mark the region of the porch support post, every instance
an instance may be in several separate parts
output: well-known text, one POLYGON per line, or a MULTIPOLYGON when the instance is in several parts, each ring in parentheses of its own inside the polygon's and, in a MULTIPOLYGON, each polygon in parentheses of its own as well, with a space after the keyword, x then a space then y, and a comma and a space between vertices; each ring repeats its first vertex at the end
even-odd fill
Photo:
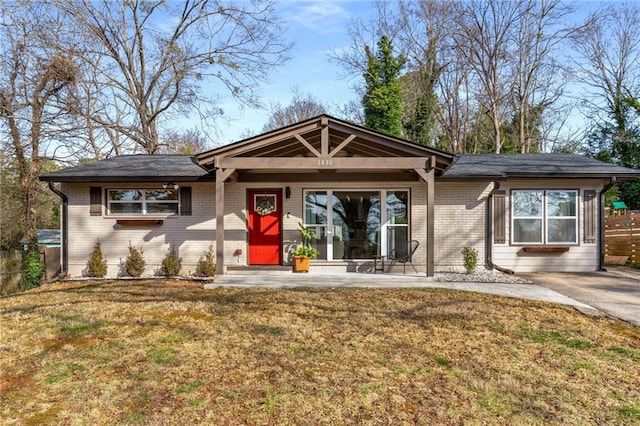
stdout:
POLYGON ((216 275, 224 275, 224 203, 225 205, 223 170, 219 168, 216 171, 216 275))
MULTIPOLYGON (((434 216, 435 193, 435 167, 431 166, 427 172, 427 176, 426 185, 427 195, 426 199, 427 203, 427 225, 426 266, 426 273, 427 277, 433 277, 435 273, 434 268, 434 246, 435 242, 434 233, 435 226, 434 222, 435 214, 434 216)), ((435 160, 435 157, 430 157, 434 160, 435 160)))
POLYGON ((434 232, 435 226, 434 222, 435 186, 435 156, 431 156, 425 165, 425 169, 415 169, 415 172, 426 182, 426 208, 427 206, 426 218, 426 277, 433 277, 435 273, 434 268, 434 249, 435 241, 434 232))
POLYGON ((225 187, 224 182, 228 178, 235 172, 235 169, 227 169, 217 168, 216 171, 216 275, 224 275, 224 228, 225 230, 224 221, 225 202, 224 187, 225 187))

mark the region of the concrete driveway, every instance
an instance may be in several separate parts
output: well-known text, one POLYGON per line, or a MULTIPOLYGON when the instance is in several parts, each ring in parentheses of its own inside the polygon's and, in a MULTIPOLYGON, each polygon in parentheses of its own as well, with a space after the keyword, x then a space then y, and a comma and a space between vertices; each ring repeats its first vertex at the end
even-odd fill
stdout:
POLYGON ((517 274, 531 280, 536 284, 546 287, 566 296, 591 306, 605 313, 636 325, 640 325, 640 270, 620 267, 610 267, 607 272, 579 273, 543 273, 517 274))

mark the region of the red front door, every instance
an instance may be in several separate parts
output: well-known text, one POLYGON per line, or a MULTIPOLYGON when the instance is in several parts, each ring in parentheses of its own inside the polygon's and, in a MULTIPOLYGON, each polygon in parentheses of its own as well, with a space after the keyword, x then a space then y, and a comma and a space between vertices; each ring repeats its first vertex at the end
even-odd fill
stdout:
POLYGON ((249 265, 277 265, 281 264, 282 241, 281 234, 281 191, 252 191, 248 193, 248 225, 249 231, 248 242, 249 248, 248 259, 249 265))

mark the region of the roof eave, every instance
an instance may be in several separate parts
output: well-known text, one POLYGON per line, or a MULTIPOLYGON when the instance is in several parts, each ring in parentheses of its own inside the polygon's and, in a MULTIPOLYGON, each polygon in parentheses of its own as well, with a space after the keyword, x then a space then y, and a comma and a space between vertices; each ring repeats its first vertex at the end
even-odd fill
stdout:
POLYGON ((127 177, 119 176, 57 176, 43 175, 39 177, 40 181, 47 182, 73 183, 112 182, 126 183, 144 182, 142 183, 160 182, 164 183, 169 182, 206 182, 215 181, 215 176, 210 174, 199 176, 131 176, 127 177))
POLYGON ((507 172, 506 174, 507 178, 535 178, 539 179, 550 178, 578 178, 582 179, 587 178, 593 178, 598 179, 615 177, 619 180, 623 179, 626 180, 640 179, 640 173, 583 173, 561 172, 545 172, 544 174, 523 172, 507 172))
POLYGON ((507 179, 507 177, 503 175, 469 175, 447 176, 446 175, 437 176, 437 180, 442 181, 494 181, 498 180, 502 181, 507 179))
POLYGON ((582 179, 586 179, 590 178, 595 179, 608 179, 614 177, 619 181, 626 181, 640 179, 640 173, 636 174, 617 174, 595 173, 583 173, 579 174, 571 173, 545 173, 544 175, 537 173, 526 173, 508 173, 497 175, 465 175, 447 176, 446 173, 438 178, 441 181, 479 181, 517 179, 555 179, 562 178, 567 179, 571 178, 582 179))

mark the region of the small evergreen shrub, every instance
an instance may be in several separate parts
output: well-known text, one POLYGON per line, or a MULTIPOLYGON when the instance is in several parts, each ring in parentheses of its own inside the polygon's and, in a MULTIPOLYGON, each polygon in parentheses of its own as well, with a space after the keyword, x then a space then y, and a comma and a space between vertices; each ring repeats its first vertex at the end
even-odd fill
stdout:
POLYGON ((167 254, 163 260, 161 270, 162 270, 162 274, 169 277, 178 276, 181 269, 182 259, 178 257, 174 248, 172 247, 167 254))
POLYGON ((107 275, 107 260, 103 255, 99 241, 97 241, 90 255, 89 259, 87 263, 86 274, 88 277, 92 277, 101 278, 107 275))
POLYGON ((26 290, 37 287, 41 284, 45 269, 40 259, 40 253, 38 247, 30 247, 23 261, 23 273, 21 289, 26 290))
POLYGON ((214 276, 216 272, 215 258, 212 245, 210 245, 207 251, 204 252, 199 261, 198 265, 198 269, 197 273, 199 276, 210 277, 214 276))
POLYGON ((146 262, 143 257, 143 249, 138 250, 129 243, 129 253, 126 260, 125 265, 125 269, 128 275, 132 277, 140 277, 144 272, 146 262))
POLYGON ((476 249, 469 247, 464 247, 462 251, 463 259, 463 263, 467 274, 472 274, 475 270, 477 266, 478 260, 478 252, 476 249))

